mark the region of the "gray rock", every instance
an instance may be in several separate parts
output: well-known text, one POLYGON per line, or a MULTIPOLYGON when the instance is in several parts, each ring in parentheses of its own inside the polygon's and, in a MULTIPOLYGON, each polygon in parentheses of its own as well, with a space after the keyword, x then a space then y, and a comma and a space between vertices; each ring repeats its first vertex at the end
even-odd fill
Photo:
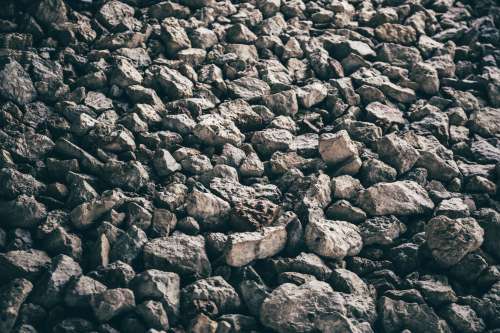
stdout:
POLYGON ((4 284, 0 290, 0 331, 8 333, 12 330, 16 322, 20 308, 30 293, 33 287, 31 282, 22 278, 15 279, 6 284, 4 284))
POLYGON ((115 84, 120 87, 125 88, 132 85, 139 85, 143 82, 143 78, 141 74, 130 62, 123 58, 119 58, 115 60, 115 67, 113 70, 110 80, 110 84, 115 84))
POLYGON ((316 254, 329 258, 342 259, 347 256, 353 256, 358 254, 362 250, 363 243, 359 228, 352 224, 344 221, 322 220, 321 219, 309 221, 306 227, 304 236, 307 247, 316 254))
POLYGON ((445 267, 453 266, 461 260, 466 254, 476 250, 483 244, 484 231, 478 224, 475 219, 471 218, 451 219, 445 216, 437 216, 430 220, 425 227, 426 238, 426 242, 435 260, 441 265, 445 267))
POLYGON ((484 107, 475 111, 472 114, 470 118, 471 122, 471 130, 476 133, 484 137, 497 136, 500 132, 499 128, 500 124, 499 117, 500 119, 500 113, 499 108, 484 107))
POLYGON ((125 19, 133 17, 135 12, 134 7, 130 6, 125 3, 115 0, 108 2, 101 7, 97 15, 97 17, 102 24, 109 28, 114 28, 120 25, 125 19))
POLYGON ((412 68, 411 76, 414 82, 416 82, 419 90, 426 94, 433 95, 439 93, 440 83, 438 73, 436 69, 432 65, 425 63, 418 63, 412 68))
POLYGON ((0 201, 0 218, 3 222, 5 226, 28 228, 32 228, 38 226, 41 221, 47 216, 47 209, 45 205, 39 202, 32 196, 21 194, 16 199, 9 201, 0 201))
POLYGON ((444 333, 448 331, 441 326, 439 318, 435 313, 432 308, 425 304, 421 304, 410 302, 406 302, 402 300, 396 300, 383 296, 378 303, 378 307, 381 318, 382 325, 385 332, 392 333, 400 332, 404 329, 410 329, 412 332, 421 333, 429 332, 444 333))
POLYGON ((104 192, 101 198, 93 200, 92 201, 83 203, 73 209, 70 216, 73 226, 78 229, 84 229, 88 228, 98 219, 108 212, 114 207, 121 204, 124 200, 124 196, 120 191, 112 191, 104 192))
POLYGON ((10 168, 5 168, 0 170, 0 195, 13 199, 18 196, 22 194, 30 196, 35 196, 39 194, 45 190, 46 186, 32 176, 27 174, 22 173, 14 169, 10 168))
POLYGON ((194 283, 189 285, 182 289, 181 294, 181 307, 182 311, 186 316, 191 317, 199 313, 203 313, 209 316, 218 316, 222 314, 233 313, 238 311, 241 305, 241 301, 239 296, 235 289, 220 276, 217 276, 199 280, 194 283))
POLYGON ((237 79, 232 81, 227 84, 228 89, 234 97, 239 98, 246 100, 250 100, 270 94, 270 88, 268 84, 264 81, 260 80, 256 78, 248 77, 237 79))
POLYGON ((205 242, 203 237, 188 236, 181 234, 174 234, 173 236, 155 239, 145 244, 143 249, 144 263, 146 268, 150 268, 159 269, 176 272, 182 276, 189 276, 197 278, 208 277, 211 273, 211 265, 205 252, 205 242))
POLYGON ((0 96, 6 99, 14 102, 19 105, 24 105, 33 102, 37 97, 37 93, 29 75, 18 62, 12 61, 4 67, 2 71, 0 71, 0 96))
POLYGON ((265 227, 256 232, 250 232, 234 233, 229 236, 225 253, 225 259, 227 264, 233 267, 240 267, 248 264, 257 259, 262 259, 276 255, 278 253, 284 249, 287 241, 287 236, 286 225, 270 227, 265 227))
POLYGON ((10 280, 16 278, 25 278, 32 280, 39 276, 43 269, 49 265, 50 261, 50 257, 45 252, 38 250, 31 249, 25 251, 19 250, 15 250, 0 254, 0 280, 10 280))
MULTIPOLYGON (((322 159, 328 164, 335 165, 342 165, 344 166, 353 164, 353 160, 359 159, 357 146, 351 140, 346 130, 342 130, 334 134, 328 133, 320 136, 318 149, 322 159)), ((355 165, 355 167, 347 168, 345 173, 354 174, 359 170, 361 163, 355 165)))
POLYGON ((372 215, 411 215, 427 213, 434 208, 434 204, 430 199, 426 190, 414 181, 398 181, 390 183, 380 183, 372 186, 365 190, 360 191, 358 197, 359 206, 369 214, 372 215))
POLYGON ((272 292, 263 302, 260 311, 260 317, 263 325, 276 331, 281 333, 290 332, 311 332, 317 329, 319 330, 322 324, 317 322, 318 317, 327 314, 335 313, 339 315, 342 320, 345 324, 350 324, 350 320, 347 317, 346 301, 341 293, 335 292, 328 283, 317 281, 310 281, 310 282, 297 286, 293 284, 287 283, 281 285, 272 292))
POLYGON ((264 154, 271 154, 274 152, 279 150, 286 151, 288 150, 293 141, 293 135, 289 131, 282 129, 274 129, 270 128, 262 131, 255 132, 252 137, 252 143, 256 149, 260 152, 264 154))
POLYGON ((223 145, 227 143, 238 146, 242 143, 245 137, 244 136, 231 120, 222 117, 214 114, 200 116, 198 124, 193 128, 193 134, 203 142, 210 145, 223 145))
POLYGON ((381 159, 383 160, 395 168, 400 175, 410 170, 416 163, 420 156, 419 152, 403 139, 392 133, 381 137, 377 142, 377 151, 381 159))
POLYGON ((90 299, 94 296, 103 292, 107 289, 105 285, 87 276, 83 275, 79 277, 71 280, 67 285, 64 296, 64 303, 68 306, 72 307, 89 308, 90 306, 90 299))
POLYGON ((180 306, 180 277, 175 273, 162 271, 154 269, 149 269, 139 274, 132 280, 130 284, 138 301, 150 299, 156 300, 161 302, 168 315, 169 319, 172 320, 179 316, 180 306))
POLYGON ((135 305, 135 300, 133 292, 130 289, 119 288, 115 289, 109 289, 99 294, 92 296, 90 301, 93 312, 99 322, 105 322, 122 313, 132 310, 135 305))
POLYGON ((363 239, 363 243, 366 245, 371 245, 375 244, 380 245, 391 245, 401 234, 405 233, 407 229, 405 225, 394 216, 388 217, 376 217, 368 219, 363 223, 359 225, 360 233, 363 239))
POLYGON ((163 306, 161 302, 153 301, 149 300, 139 304, 136 308, 136 312, 143 320, 148 326, 157 329, 166 329, 169 327, 169 323, 167 315, 163 306))
POLYGON ((397 109, 386 105, 379 102, 372 102, 365 107, 366 114, 367 120, 373 122, 378 125, 384 128, 387 128, 394 124, 398 125, 402 125, 405 123, 405 119, 403 117, 403 113, 397 109))
POLYGON ((43 274, 37 283, 33 292, 33 302, 41 305, 48 309, 51 308, 62 301, 62 297, 64 292, 64 289, 71 278, 80 276, 82 272, 80 265, 71 258, 65 255, 59 255, 52 260, 52 263, 48 271, 43 274))
POLYGON ((445 318, 451 325, 452 327, 461 332, 468 333, 479 333, 484 331, 486 327, 484 322, 477 314, 472 308, 467 305, 461 305, 453 303, 446 307, 440 312, 441 316, 445 318))
POLYGON ((191 43, 186 32, 177 19, 172 17, 164 19, 161 25, 162 29, 162 33, 161 37, 167 49, 167 53, 171 56, 173 56, 179 51, 191 47, 191 43))
POLYGON ((199 221, 201 227, 207 229, 213 229, 222 226, 229 215, 230 209, 229 203, 215 195, 211 193, 194 190, 188 196, 186 202, 186 212, 199 221))
POLYGON ((133 225, 127 230, 127 232, 123 234, 113 243, 109 254, 111 262, 120 261, 130 264, 141 254, 142 248, 148 239, 145 232, 137 227, 133 225))

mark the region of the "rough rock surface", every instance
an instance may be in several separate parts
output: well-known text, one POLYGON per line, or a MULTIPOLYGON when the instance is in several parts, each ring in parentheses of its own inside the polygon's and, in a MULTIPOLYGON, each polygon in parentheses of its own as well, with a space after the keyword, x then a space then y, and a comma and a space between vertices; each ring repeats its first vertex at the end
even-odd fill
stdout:
POLYGON ((500 3, 494 0, 82 0, 1 0, 0 11, 0 333, 119 333, 345 332, 350 333, 499 333, 500 325, 500 3))

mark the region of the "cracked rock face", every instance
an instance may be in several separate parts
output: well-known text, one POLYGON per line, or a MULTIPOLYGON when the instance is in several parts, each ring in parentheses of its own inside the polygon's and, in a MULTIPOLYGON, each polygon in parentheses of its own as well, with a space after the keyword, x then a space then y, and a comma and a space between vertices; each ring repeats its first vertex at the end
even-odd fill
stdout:
POLYGON ((273 333, 494 333, 500 330, 500 5, 496 0, 251 0, 247 1, 225 0, 2 0, 0 12, 0 333, 72 332, 127 333, 273 333))

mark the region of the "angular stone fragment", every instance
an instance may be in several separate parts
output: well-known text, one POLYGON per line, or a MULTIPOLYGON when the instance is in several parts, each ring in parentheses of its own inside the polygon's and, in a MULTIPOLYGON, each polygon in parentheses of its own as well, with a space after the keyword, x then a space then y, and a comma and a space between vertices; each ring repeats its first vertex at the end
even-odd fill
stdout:
POLYGON ((47 210, 46 206, 39 202, 32 196, 21 194, 16 199, 9 201, 0 201, 0 224, 6 226, 28 228, 32 228, 38 225, 47 215, 47 210))
POLYGON ((186 97, 187 99, 193 95, 192 88, 193 90, 193 85, 192 81, 175 69, 171 69, 165 66, 156 69, 155 75, 156 81, 163 91, 169 98, 173 100, 186 97))
POLYGON ((37 93, 29 75, 18 62, 12 61, 4 67, 2 71, 0 71, 0 96, 6 99, 14 102, 19 105, 24 105, 34 101, 37 97, 37 93))
POLYGON ((30 293, 33 287, 32 283, 25 279, 21 278, 19 279, 15 279, 4 285, 0 289, 0 332, 10 333, 16 322, 20 308, 30 293))
POLYGON ((128 5, 127 4, 116 0, 112 0, 104 4, 100 9, 97 15, 98 20, 109 28, 114 28, 121 24, 126 18, 133 17, 135 12, 133 7, 128 5))
POLYGON ((254 232, 249 232, 235 233, 229 236, 227 247, 225 253, 225 259, 227 264, 233 267, 240 267, 246 265, 254 260, 267 258, 275 255, 284 249, 287 239, 286 225, 271 227, 264 227, 262 230, 254 232))
POLYGON ((80 276, 82 272, 80 265, 71 258, 65 255, 59 255, 52 260, 52 263, 48 271, 44 273, 36 285, 33 294, 33 299, 34 303, 42 305, 46 308, 50 308, 59 303, 62 299, 64 289, 71 278, 80 276))
POLYGON ((26 251, 16 250, 0 254, 0 280, 7 281, 16 278, 20 278, 35 279, 50 262, 50 257, 45 252, 38 250, 31 249, 26 251))
POLYGON ((367 119, 370 121, 380 125, 383 127, 388 127, 394 124, 401 125, 405 123, 402 112, 396 109, 378 102, 369 103, 365 108, 367 115, 367 119))
POLYGON ((204 313, 210 316, 216 316, 227 313, 232 313, 237 312, 241 305, 241 301, 239 296, 235 289, 220 276, 217 276, 199 280, 194 283, 183 288, 181 294, 181 307, 182 311, 186 316, 191 317, 199 313, 204 313))
POLYGON ((264 81, 260 80, 256 78, 247 77, 234 80, 228 83, 228 88, 231 93, 237 98, 241 98, 245 100, 251 100, 263 96, 270 94, 270 88, 268 84, 264 81))
POLYGON ((475 111, 470 117, 471 123, 471 129, 475 132, 484 137, 497 136, 500 134, 500 108, 485 107, 475 111))
POLYGON ((84 229, 89 227, 99 218, 109 211, 114 207, 123 203, 124 197, 122 193, 117 191, 104 192, 100 199, 98 199, 88 202, 86 202, 74 208, 70 215, 73 226, 78 229, 84 229))
POLYGON ((318 150, 321 156, 324 161, 329 164, 333 165, 337 165, 350 160, 358 156, 358 150, 355 144, 351 140, 346 130, 342 130, 334 134, 329 133, 320 135, 318 150))
POLYGON ((137 69, 133 67, 131 63, 125 59, 121 58, 116 59, 115 67, 113 70, 110 80, 110 84, 115 84, 120 87, 125 88, 132 85, 140 85, 144 79, 137 69))
POLYGON ((169 323, 167 315, 163 306, 160 302, 148 300, 140 304, 135 308, 137 313, 149 327, 156 329, 164 329, 169 327, 169 323))
POLYGON ((419 152, 403 139, 399 138, 396 134, 391 133, 383 137, 377 141, 378 153, 380 158, 395 168, 398 172, 400 174, 404 173, 410 170, 420 157, 419 152))
POLYGON ((167 53, 171 56, 173 56, 179 51, 191 47, 191 43, 183 27, 180 25, 178 20, 172 17, 170 17, 165 19, 162 23, 162 33, 161 37, 164 42, 167 49, 167 53))
POLYGON ((170 272, 166 272, 154 269, 149 269, 139 274, 132 280, 130 284, 138 301, 150 299, 161 301, 170 319, 176 318, 179 316, 180 306, 180 277, 176 273, 170 272))
POLYGON ((378 306, 381 317, 381 322, 385 331, 391 333, 401 332, 405 328, 417 333, 424 333, 428 332, 445 333, 445 329, 441 327, 439 318, 433 310, 433 309, 426 304, 421 304, 396 300, 383 296, 380 300, 378 306))
POLYGON ((90 303, 95 316, 99 322, 105 322, 122 313, 133 309, 135 305, 135 300, 133 292, 129 289, 121 288, 110 289, 96 295, 92 296, 90 303))
POLYGON ((316 254, 329 258, 338 259, 342 259, 347 256, 353 256, 358 254, 362 250, 363 243, 359 228, 353 224, 344 221, 322 220, 313 220, 308 223, 306 227, 304 236, 307 247, 316 254))
POLYGON ((271 293, 263 302, 260 311, 260 317, 263 325, 272 329, 280 333, 289 333, 312 332, 319 328, 316 319, 322 315, 333 313, 338 313, 344 320, 348 321, 350 320, 344 317, 348 314, 345 306, 345 300, 340 293, 334 291, 328 283, 317 281, 312 281, 299 286, 289 283, 282 284, 271 293))
POLYGON ((264 226, 270 226, 277 218, 281 211, 281 207, 266 199, 255 199, 252 198, 241 201, 243 202, 235 202, 231 211, 230 218, 230 225, 237 231, 254 231, 259 229, 264 226))
POLYGON ((374 244, 381 245, 389 245, 402 234, 406 232, 407 229, 405 225, 394 216, 388 217, 376 217, 368 219, 363 223, 359 225, 360 233, 363 239, 363 243, 366 245, 370 245, 374 244))
POLYGON ((447 267, 455 265, 467 254, 479 248, 483 244, 484 231, 478 224, 475 219, 471 218, 451 219, 445 216, 437 216, 430 220, 425 227, 427 245, 431 251, 433 257, 442 266, 447 267))
POLYGON ((461 332, 468 333, 479 333, 485 331, 485 323, 470 306, 466 305, 461 305, 453 303, 444 308, 443 312, 440 312, 441 316, 447 320, 452 327, 461 332))
POLYGON ((274 129, 270 128, 262 131, 255 132, 252 138, 252 143, 259 152, 266 154, 270 154, 278 150, 288 150, 293 141, 293 136, 288 130, 280 129, 274 129))
POLYGON ((385 23, 375 28, 375 34, 377 38, 384 42, 395 43, 399 44, 408 45, 413 44, 416 40, 416 32, 414 28, 410 26, 406 26, 398 24, 385 23))
POLYGON ((195 190, 189 194, 186 201, 186 210, 189 215, 199 220, 201 226, 208 229, 215 228, 224 224, 225 220, 228 216, 230 209, 229 203, 211 193, 206 193, 195 190))
POLYGON ((183 276, 198 278, 208 277, 211 273, 211 265, 205 251, 205 242, 203 237, 188 236, 183 234, 174 234, 173 236, 155 239, 145 244, 143 249, 144 263, 146 268, 152 268, 175 272, 183 276))
POLYGON ((227 143, 239 146, 243 141, 245 137, 231 120, 222 117, 214 114, 200 116, 198 124, 193 128, 193 134, 203 142, 210 145, 223 145, 227 143))
POLYGON ((70 281, 67 285, 64 297, 64 301, 67 306, 74 307, 79 307, 81 308, 90 307, 90 299, 94 296, 103 292, 107 289, 105 285, 87 276, 83 275, 70 281))
POLYGON ((411 215, 427 213, 434 208, 434 204, 430 199, 426 190, 417 183, 412 181, 398 181, 390 183, 379 183, 359 192, 358 197, 359 206, 369 214, 372 215, 411 215))
POLYGON ((138 257, 142 250, 143 245, 147 242, 148 239, 145 232, 134 225, 132 225, 127 231, 127 232, 121 235, 113 244, 109 254, 111 262, 120 261, 130 264, 138 257))

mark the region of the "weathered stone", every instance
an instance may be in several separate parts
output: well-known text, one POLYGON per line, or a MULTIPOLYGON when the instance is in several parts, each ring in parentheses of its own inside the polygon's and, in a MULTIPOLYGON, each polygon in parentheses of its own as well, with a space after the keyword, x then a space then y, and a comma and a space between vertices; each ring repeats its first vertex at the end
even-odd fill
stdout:
POLYGON ((394 216, 389 217, 376 217, 368 219, 363 223, 359 225, 360 233, 363 239, 363 243, 366 245, 370 245, 374 244, 381 245, 389 245, 393 243, 400 235, 406 232, 406 226, 394 216))
POLYGON ((479 248, 483 244, 484 231, 473 218, 465 218, 453 220, 445 216, 437 216, 428 222, 425 229, 427 245, 430 249, 433 256, 436 261, 443 266, 447 267, 452 266, 459 262, 465 255, 479 248))
POLYGON ((93 312, 99 322, 105 322, 122 313, 133 309, 135 305, 135 300, 133 292, 130 289, 119 288, 115 289, 110 289, 96 295, 92 296, 90 301, 93 312))
POLYGON ((423 214, 429 212, 434 208, 434 204, 430 199, 426 190, 414 181, 398 181, 391 183, 381 183, 374 185, 367 189, 359 192, 358 197, 359 206, 370 215, 408 215, 423 214))
POLYGON ((0 331, 8 333, 12 330, 16 322, 20 308, 30 293, 33 287, 32 283, 25 279, 21 278, 19 279, 15 279, 4 285, 0 290, 0 331))
POLYGON ((30 249, 26 251, 16 250, 0 254, 0 280, 8 280, 18 278, 25 278, 32 280, 39 276, 39 275, 45 267, 49 265, 50 261, 50 257, 43 251, 30 249))
POLYGON ((234 267, 240 267, 248 264, 254 260, 267 258, 275 255, 284 249, 287 239, 286 225, 282 226, 270 227, 263 227, 260 231, 252 232, 235 233, 229 236, 227 246, 225 253, 225 259, 227 264, 234 267))
POLYGON ((176 234, 172 236, 155 239, 145 244, 143 249, 144 263, 146 268, 162 269, 163 270, 176 272, 182 276, 190 276, 196 278, 208 277, 211 273, 211 265, 205 252, 205 243, 203 237, 197 237, 180 234, 176 234))
POLYGON ((24 105, 34 101, 37 97, 37 93, 29 75, 18 62, 12 61, 4 67, 2 71, 0 71, 0 96, 6 99, 14 102, 19 105, 24 105))

